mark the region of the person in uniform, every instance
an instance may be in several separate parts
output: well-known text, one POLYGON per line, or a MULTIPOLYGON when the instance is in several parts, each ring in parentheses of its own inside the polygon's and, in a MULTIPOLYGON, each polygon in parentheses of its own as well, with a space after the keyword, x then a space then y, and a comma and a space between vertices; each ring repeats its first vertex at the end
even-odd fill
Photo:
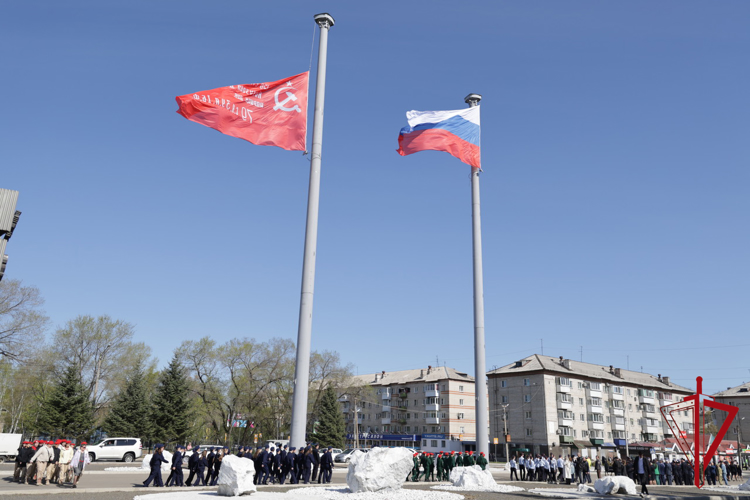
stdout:
POLYGON ((13 480, 14 482, 23 483, 25 479, 26 474, 27 460, 30 457, 27 457, 27 451, 31 444, 27 441, 23 441, 17 450, 14 469, 13 480))
POLYGON ((480 454, 477 458, 477 462, 476 464, 480 466, 482 470, 486 470, 486 468, 488 464, 488 462, 485 456, 484 452, 480 452, 480 454))
POLYGON ((219 450, 215 455, 213 465, 213 470, 209 486, 215 486, 217 483, 219 474, 223 459, 224 455, 223 454, 223 450, 219 450))
POLYGON ((295 464, 296 456, 296 447, 290 447, 288 452, 286 456, 285 469, 289 477, 290 484, 297 484, 297 477, 295 464))
POLYGON ((163 483, 161 475, 161 463, 169 463, 163 456, 164 444, 157 444, 149 464, 151 469, 149 477, 142 483, 147 488, 153 479, 155 487, 163 487, 163 483))
POLYGON ((207 466, 207 451, 203 450, 200 455, 197 461, 196 466, 197 470, 196 477, 196 481, 193 486, 207 486, 205 479, 205 473, 207 466))
POLYGON ((329 446, 322 456, 321 459, 321 473, 323 476, 322 484, 331 484, 333 464, 332 449, 333 447, 329 446))
POLYGON ((313 465, 312 474, 311 478, 312 482, 320 482, 319 473, 320 457, 319 448, 319 444, 316 443, 312 445, 313 465))
POLYGON ((200 453, 200 445, 197 445, 193 450, 191 455, 188 460, 188 465, 189 473, 187 481, 185 481, 185 486, 191 486, 195 475, 197 470, 197 461, 199 457, 200 453))
MULTIPOLYGON (((36 465, 36 484, 41 486, 48 462, 53 459, 54 453, 49 442, 41 442, 43 443, 31 458, 30 462, 36 465)), ((47 484, 49 484, 48 480, 47 484)))
POLYGON ((310 481, 312 470, 315 460, 313 453, 313 447, 308 446, 305 451, 303 466, 304 464, 304 484, 310 484, 310 481))

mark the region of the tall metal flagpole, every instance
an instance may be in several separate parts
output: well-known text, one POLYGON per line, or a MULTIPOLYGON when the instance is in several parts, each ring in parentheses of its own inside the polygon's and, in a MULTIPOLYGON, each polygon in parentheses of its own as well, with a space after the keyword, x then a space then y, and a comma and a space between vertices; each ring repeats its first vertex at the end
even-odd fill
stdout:
POLYGON ((306 431, 312 320, 318 221, 321 161, 327 54, 328 31, 334 24, 334 19, 327 12, 313 16, 320 29, 320 33, 312 143, 310 177, 302 278, 295 372, 290 446, 301 447, 305 444, 306 431))
MULTIPOLYGON (((480 204, 479 175, 480 169, 472 166, 471 176, 473 247, 474 305, 475 378, 476 440, 476 448, 478 453, 483 452, 485 456, 489 456, 489 435, 487 426, 488 412, 488 401, 486 375, 483 286, 480 204)), ((469 94, 464 100, 471 107, 477 106, 482 97, 478 94, 469 94)))

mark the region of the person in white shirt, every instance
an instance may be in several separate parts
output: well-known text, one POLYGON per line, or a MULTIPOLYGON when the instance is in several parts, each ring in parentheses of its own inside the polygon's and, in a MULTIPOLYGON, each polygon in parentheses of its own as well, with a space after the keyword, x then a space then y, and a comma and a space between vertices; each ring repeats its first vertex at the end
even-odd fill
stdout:
POLYGON ((525 481, 526 479, 526 459, 522 453, 518 459, 518 463, 520 472, 521 481, 525 481))
POLYGON ((517 482, 519 479, 517 469, 517 463, 514 455, 513 457, 512 455, 510 462, 509 461, 510 467, 510 479, 512 482, 514 475, 515 475, 517 482))

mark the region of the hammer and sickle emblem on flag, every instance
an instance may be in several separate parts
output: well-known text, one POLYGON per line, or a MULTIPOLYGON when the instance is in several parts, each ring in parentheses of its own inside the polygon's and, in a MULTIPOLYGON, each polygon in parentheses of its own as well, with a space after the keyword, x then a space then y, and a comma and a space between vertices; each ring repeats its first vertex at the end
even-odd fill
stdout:
POLYGON ((291 107, 284 106, 290 101, 294 102, 298 99, 295 94, 289 91, 285 92, 287 97, 283 101, 279 102, 279 95, 282 90, 289 89, 294 89, 294 87, 282 87, 277 90, 274 95, 275 103, 273 110, 281 110, 287 112, 296 111, 301 114, 301 110, 297 104, 291 107))

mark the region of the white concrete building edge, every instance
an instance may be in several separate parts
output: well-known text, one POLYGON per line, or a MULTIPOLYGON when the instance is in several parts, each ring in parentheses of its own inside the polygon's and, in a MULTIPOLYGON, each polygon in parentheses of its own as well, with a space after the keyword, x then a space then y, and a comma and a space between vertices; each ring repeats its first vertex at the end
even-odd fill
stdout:
POLYGON ((222 461, 219 475, 217 481, 219 496, 238 496, 248 492, 253 492, 258 491, 254 483, 254 466, 253 461, 231 455, 225 455, 222 461))
POLYGON ((374 448, 367 454, 355 450, 350 461, 346 480, 351 492, 355 493, 366 491, 372 492, 389 491, 400 489, 407 476, 411 472, 413 465, 412 454, 409 450, 402 448, 374 448))

